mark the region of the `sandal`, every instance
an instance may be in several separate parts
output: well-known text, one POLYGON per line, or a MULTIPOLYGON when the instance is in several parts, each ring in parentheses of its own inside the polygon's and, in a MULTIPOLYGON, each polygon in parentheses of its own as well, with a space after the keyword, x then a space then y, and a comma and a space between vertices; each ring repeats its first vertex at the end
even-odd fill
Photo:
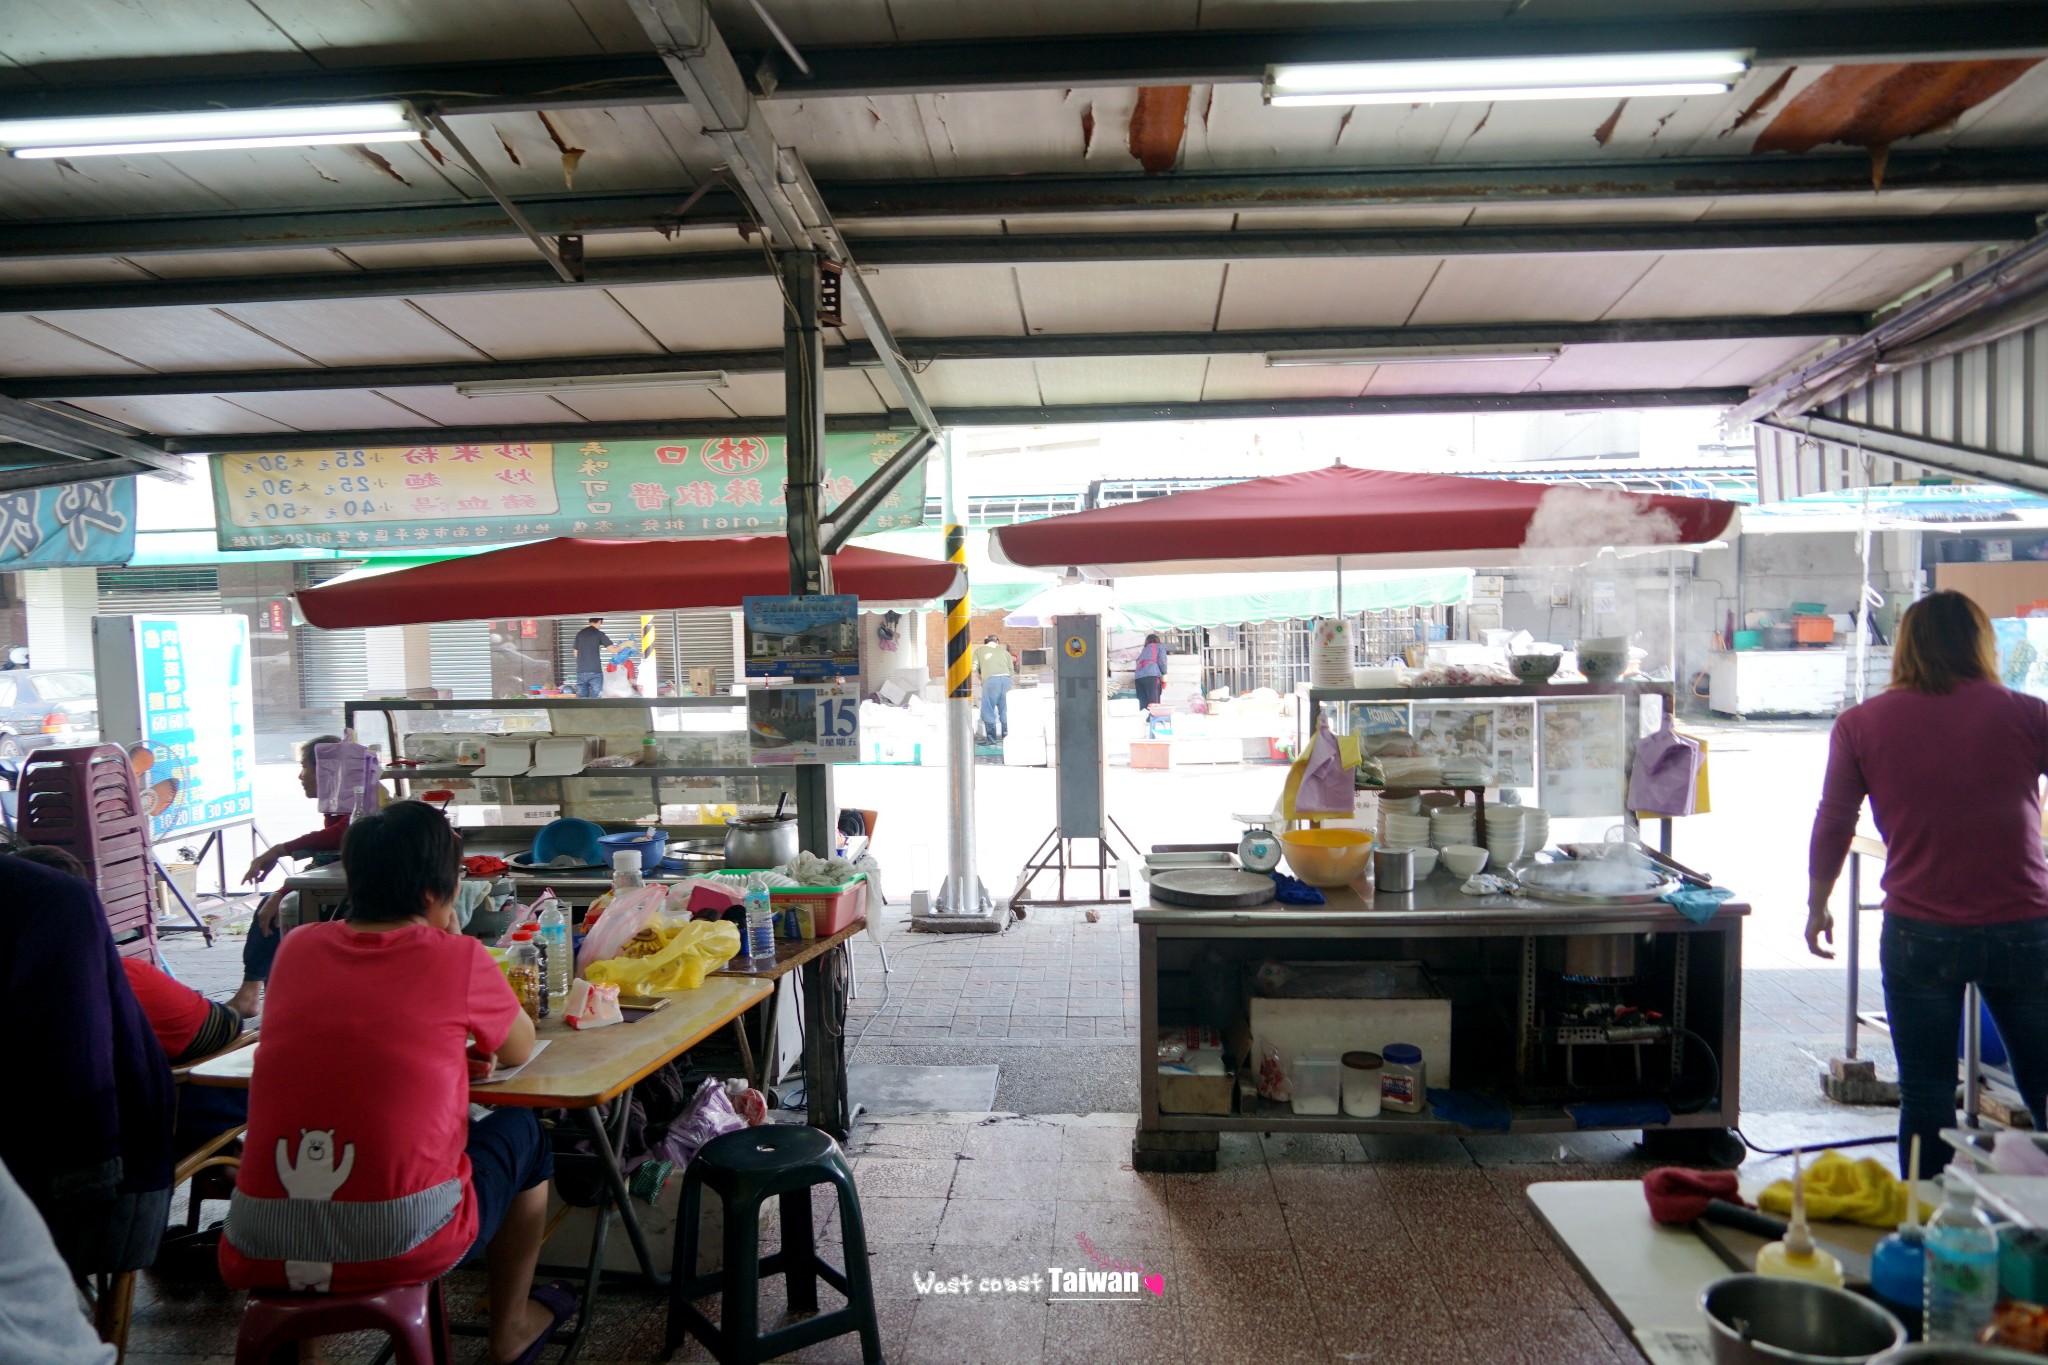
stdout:
POLYGON ((581 1298, 567 1281, 555 1281, 534 1289, 529 1297, 549 1310, 553 1318, 543 1332, 510 1365, 536 1365, 542 1354, 549 1346, 554 1335, 578 1310, 581 1298))

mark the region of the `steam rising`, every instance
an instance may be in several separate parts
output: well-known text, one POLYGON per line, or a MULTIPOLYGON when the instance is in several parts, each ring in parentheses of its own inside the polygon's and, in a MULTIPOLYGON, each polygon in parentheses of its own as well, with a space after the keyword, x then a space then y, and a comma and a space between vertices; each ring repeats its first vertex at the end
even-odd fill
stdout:
POLYGON ((1682 535, 1678 523, 1669 512, 1643 504, 1619 491, 1559 485, 1545 491, 1530 521, 1522 549, 1533 560, 1564 562, 1587 559, 1608 547, 1631 549, 1679 544, 1682 535))

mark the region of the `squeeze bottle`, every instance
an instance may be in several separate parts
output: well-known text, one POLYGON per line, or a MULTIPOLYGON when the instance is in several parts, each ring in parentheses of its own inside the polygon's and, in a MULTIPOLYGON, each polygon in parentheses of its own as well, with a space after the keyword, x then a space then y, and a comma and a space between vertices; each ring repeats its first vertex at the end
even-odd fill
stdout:
POLYGON ((1919 1217, 1918 1169, 1922 1139, 1917 1135, 1911 1139, 1908 1162, 1908 1207, 1905 1219, 1897 1229, 1879 1242, 1872 1255, 1871 1281, 1874 1292, 1889 1304, 1918 1311, 1924 1306, 1925 1264, 1925 1240, 1919 1217))
POLYGON ((1810 1281, 1840 1288, 1844 1286, 1845 1276, 1841 1264, 1833 1255, 1816 1247, 1812 1240, 1806 1217, 1801 1169, 1803 1152, 1794 1149, 1793 1205, 1791 1219, 1784 1239, 1764 1246, 1758 1254, 1756 1269, 1758 1274, 1810 1281))

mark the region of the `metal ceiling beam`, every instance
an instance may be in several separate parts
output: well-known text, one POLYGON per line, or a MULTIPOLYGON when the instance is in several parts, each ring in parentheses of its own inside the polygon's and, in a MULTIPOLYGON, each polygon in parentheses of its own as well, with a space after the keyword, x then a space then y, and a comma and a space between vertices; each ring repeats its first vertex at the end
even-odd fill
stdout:
MULTIPOLYGON (((2034 214, 2009 212, 1801 220, 1716 220, 1692 223, 1481 225, 1457 227, 1274 231, 1033 234, 968 234, 957 236, 851 237, 845 247, 866 265, 904 268, 1053 263, 1366 258, 1793 249, 1809 247, 1963 245, 2024 241, 2037 230, 2034 214)), ((0 288, 0 313, 54 313, 115 308, 201 306, 355 298, 422 297, 438 294, 742 280, 765 277, 767 264, 758 250, 585 258, 583 280, 564 283, 551 267, 522 262, 434 268, 16 286, 0 288)))
MULTIPOLYGON (((1968 3, 1871 8, 1537 22, 1518 20, 1271 31, 1115 34, 850 47, 805 46, 811 77, 796 71, 781 52, 738 52, 735 59, 762 97, 791 99, 920 91, 1257 81, 1269 61, 1415 58, 1629 50, 1669 51, 1684 47, 1755 49, 1762 64, 1935 60, 2048 53, 2048 22, 2038 4, 1968 3)), ((118 62, 30 68, 35 83, 0 92, 0 118, 33 118, 413 98, 454 114, 677 103, 685 98, 656 53, 635 52, 545 59, 322 68, 262 73, 233 72, 182 79, 129 74, 118 62)))
POLYGON ((0 468, 0 492, 66 485, 155 472, 151 467, 131 460, 112 459, 100 461, 71 462, 63 464, 0 468))
POLYGON ((122 473, 148 472, 181 483, 187 478, 181 463, 160 447, 82 418, 8 397, 0 397, 0 437, 65 457, 83 467, 101 465, 113 459, 139 468, 123 468, 122 473))
MULTIPOLYGON (((1746 396, 1746 389, 1719 387, 1642 390, 1415 395, 1357 398, 942 408, 935 411, 936 422, 945 427, 1299 418, 1306 417, 1731 406, 1746 396)), ((427 440, 437 444, 681 439, 779 427, 780 416, 754 419, 676 420, 340 430, 206 436, 184 435, 163 438, 166 449, 180 454, 241 453, 338 447, 412 446, 427 440)), ((914 427, 907 411, 841 414, 826 417, 827 432, 866 432, 914 427)))
POLYGON ((1965 446, 1824 416, 1787 416, 1762 419, 1756 424, 1793 435, 1827 441, 1843 447, 1908 462, 1969 480, 2002 484, 2048 493, 2048 465, 1970 446, 1965 446))
MULTIPOLYGON (((1177 210, 1219 212, 1342 207, 1582 202, 1621 203, 1639 199, 1726 199, 1872 191, 1868 156, 1809 155, 1793 157, 1666 157, 1653 160, 1177 173, 1159 176, 1089 175, 996 176, 910 181, 826 181, 815 191, 842 218, 918 219, 1177 210)), ((35 260, 277 248, 335 247, 507 238, 512 235, 502 210, 485 199, 457 203, 364 205, 224 214, 127 215, 103 219, 12 219, 0 223, 0 259, 35 260)), ((513 200, 538 233, 553 237, 748 224, 753 220, 737 196, 719 187, 681 214, 688 190, 516 196, 513 200)), ((1885 189, 2038 189, 2048 186, 2048 148, 1999 148, 1893 152, 1885 171, 1885 189)), ((634 265, 593 256, 588 263, 592 278, 634 265)), ((522 266, 460 267, 519 276, 522 266)))
MULTIPOLYGON (((1474 346, 1571 345, 1834 337, 1859 334, 1865 322, 1857 313, 1828 313, 1753 317, 1165 333, 1102 333, 901 339, 896 344, 905 361, 919 366, 940 360, 1019 360, 1263 354, 1272 351, 1342 350, 1392 346, 1420 349, 1474 346)), ((37 400, 390 389, 510 380, 632 376, 690 370, 760 373, 781 371, 784 353, 775 349, 593 356, 581 355, 500 361, 0 378, 0 394, 37 400)), ((826 350, 829 368, 867 368, 880 364, 872 344, 859 342, 826 350)))
POLYGON ((766 54, 756 75, 763 88, 779 98, 1111 86, 1180 85, 1260 81, 1272 63, 1413 60, 1627 52, 1751 49, 1756 65, 1810 65, 2048 55, 2048 10, 2036 3, 2009 2, 1687 15, 1654 12, 1572 20, 1492 19, 1283 31, 1232 30, 1042 37, 804 49, 811 74, 798 73, 779 53, 766 54))
POLYGON ((871 514, 875 512, 910 473, 921 465, 938 440, 937 434, 929 430, 916 431, 879 467, 845 498, 821 524, 823 554, 829 556, 841 551, 871 514))

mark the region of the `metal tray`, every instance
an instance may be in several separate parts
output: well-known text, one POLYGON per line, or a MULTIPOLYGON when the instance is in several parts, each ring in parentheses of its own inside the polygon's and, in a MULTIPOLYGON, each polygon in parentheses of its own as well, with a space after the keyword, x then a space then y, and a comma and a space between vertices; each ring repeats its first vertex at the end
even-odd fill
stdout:
POLYGON ((1653 869, 1630 867, 1626 871, 1637 874, 1638 884, 1628 889, 1598 892, 1579 891, 1558 884, 1575 866, 1574 861, 1533 864, 1515 873, 1520 894, 1528 898, 1564 904, 1591 905, 1653 904, 1678 886, 1679 882, 1653 869))
POLYGON ((1145 866, 1150 869, 1161 870, 1173 868, 1220 868, 1235 869, 1238 865, 1235 855, 1225 851, 1185 851, 1181 852, 1153 852, 1145 855, 1145 866))
POLYGON ((1186 868, 1147 869, 1146 875, 1153 901, 1195 908, 1224 909, 1242 909, 1266 904, 1276 899, 1276 886, 1270 876, 1221 867, 1190 867, 1186 868))

